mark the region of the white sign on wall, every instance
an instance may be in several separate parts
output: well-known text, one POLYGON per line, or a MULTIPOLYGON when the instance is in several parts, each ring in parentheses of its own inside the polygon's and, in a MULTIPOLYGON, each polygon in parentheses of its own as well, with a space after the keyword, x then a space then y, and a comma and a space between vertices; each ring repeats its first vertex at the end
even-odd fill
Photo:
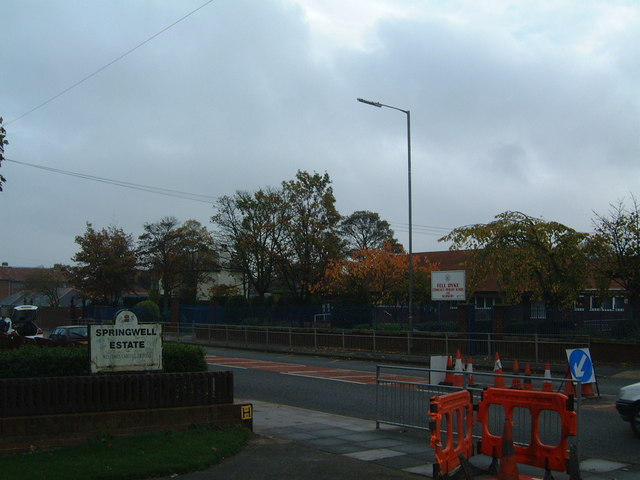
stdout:
POLYGON ((139 324, 137 317, 134 313, 128 310, 121 310, 116 315, 113 325, 89 325, 90 343, 90 357, 92 373, 107 372, 162 370, 162 324, 139 324))
POLYGON ((431 272, 431 294, 432 300, 447 301, 466 301, 466 279, 464 270, 457 270, 455 271, 435 271, 431 272))

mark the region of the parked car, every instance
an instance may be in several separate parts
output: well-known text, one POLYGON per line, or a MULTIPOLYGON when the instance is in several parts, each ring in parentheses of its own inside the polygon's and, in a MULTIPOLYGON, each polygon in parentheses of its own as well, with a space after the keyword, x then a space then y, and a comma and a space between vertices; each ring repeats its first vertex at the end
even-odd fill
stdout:
POLYGON ((14 308, 11 318, 11 329, 6 334, 13 334, 15 333, 27 338, 44 338, 44 332, 35 322, 37 315, 38 307, 33 305, 22 305, 14 307, 14 308))
POLYGON ((635 383, 621 388, 616 403, 616 408, 623 420, 629 422, 632 430, 636 436, 640 438, 640 383, 635 383))
POLYGON ((72 326, 61 326, 55 327, 53 331, 50 333, 49 337, 52 341, 62 343, 67 343, 88 344, 89 340, 88 327, 84 326, 70 325, 72 326))

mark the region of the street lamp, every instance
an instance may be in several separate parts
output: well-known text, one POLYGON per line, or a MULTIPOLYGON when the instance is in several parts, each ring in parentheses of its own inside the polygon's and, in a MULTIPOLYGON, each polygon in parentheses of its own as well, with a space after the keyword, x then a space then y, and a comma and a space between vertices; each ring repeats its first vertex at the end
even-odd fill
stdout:
MULTIPOLYGON (((412 320, 413 288, 413 259, 412 236, 412 192, 411 169, 411 146, 410 123, 410 111, 389 105, 360 98, 356 98, 359 102, 380 108, 385 107, 405 113, 407 120, 407 130, 408 186, 408 217, 409 239, 409 271, 408 302, 409 314, 408 318, 409 328, 409 340, 411 335, 413 329, 412 320)), ((409 353, 411 353, 410 344, 409 342, 409 353)))

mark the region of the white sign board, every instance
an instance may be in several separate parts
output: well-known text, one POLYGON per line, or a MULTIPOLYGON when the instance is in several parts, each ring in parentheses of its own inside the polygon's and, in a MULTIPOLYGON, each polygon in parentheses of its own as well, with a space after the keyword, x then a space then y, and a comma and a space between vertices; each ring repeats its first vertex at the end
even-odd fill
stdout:
MULTIPOLYGON (((430 358, 430 369, 435 370, 446 370, 449 356, 433 356, 433 354, 430 358)), ((445 381, 446 377, 446 372, 442 371, 436 372, 430 372, 430 376, 429 383, 432 385, 437 385, 445 381)))
POLYGON ((466 301, 466 279, 464 270, 458 270, 456 271, 435 271, 431 272, 431 296, 432 300, 447 301, 466 301))
POLYGON ((89 325, 91 373, 108 372, 139 371, 162 370, 162 324, 139 324, 136 316, 133 312, 126 310, 121 310, 116 315, 113 325, 89 325))

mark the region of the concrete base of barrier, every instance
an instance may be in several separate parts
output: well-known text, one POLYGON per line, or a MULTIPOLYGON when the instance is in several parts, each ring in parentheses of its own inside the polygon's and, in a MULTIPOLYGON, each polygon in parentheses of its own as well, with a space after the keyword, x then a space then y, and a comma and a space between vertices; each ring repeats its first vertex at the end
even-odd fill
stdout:
POLYGON ((0 418, 0 453, 17 453, 70 445, 103 435, 117 436, 164 430, 183 430, 198 424, 208 424, 216 426, 241 426, 253 430, 253 409, 251 404, 222 404, 199 406, 90 413, 64 414, 0 418))

